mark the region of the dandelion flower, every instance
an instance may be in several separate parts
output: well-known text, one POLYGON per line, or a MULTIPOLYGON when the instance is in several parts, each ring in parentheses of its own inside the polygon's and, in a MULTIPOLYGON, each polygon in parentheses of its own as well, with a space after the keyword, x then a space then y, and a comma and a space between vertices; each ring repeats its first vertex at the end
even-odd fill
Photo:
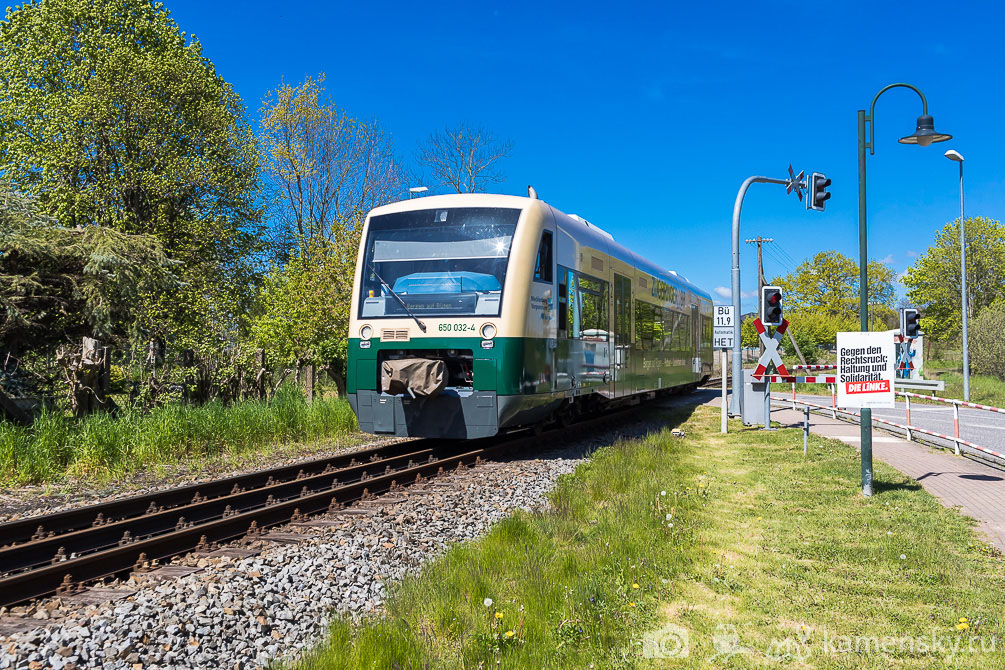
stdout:
POLYGON ((506 632, 505 635, 507 638, 512 638, 514 635, 515 634, 513 630, 510 630, 506 632))
POLYGON ((907 558, 905 554, 901 554, 900 557, 901 560, 906 560, 906 558, 907 558))
POLYGON ((970 627, 968 623, 960 623, 955 626, 959 630, 966 630, 970 627))
POLYGON ((484 606, 489 607, 491 607, 494 603, 494 601, 490 598, 485 598, 483 602, 484 606))
POLYGON ((632 586, 633 589, 639 589, 640 587, 638 583, 633 583, 632 586))
POLYGON ((665 519, 668 521, 672 519, 672 514, 668 513, 665 515, 665 519))
POLYGON ((501 620, 504 616, 502 612, 497 612, 495 613, 495 617, 497 620, 501 620))
POLYGON ((965 617, 961 617, 959 620, 959 623, 967 623, 968 621, 969 620, 965 617))
POLYGON ((764 518, 762 516, 758 516, 757 519, 759 521, 760 521, 764 518))
POLYGON ((660 496, 666 496, 666 491, 661 489, 660 496))
POLYGON ((630 601, 629 606, 633 608, 635 607, 635 603, 630 601))

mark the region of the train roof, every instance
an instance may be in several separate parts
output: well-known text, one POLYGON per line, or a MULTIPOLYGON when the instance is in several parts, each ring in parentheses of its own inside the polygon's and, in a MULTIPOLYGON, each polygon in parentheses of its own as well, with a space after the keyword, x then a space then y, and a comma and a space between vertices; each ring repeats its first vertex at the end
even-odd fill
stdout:
POLYGON ((370 212, 371 216, 423 209, 461 207, 494 207, 524 209, 534 205, 549 207, 565 228, 575 229, 583 237, 596 239, 598 248, 606 247, 609 254, 669 283, 685 288, 711 301, 711 295, 674 271, 665 269, 624 247, 614 239, 613 235, 576 214, 569 215, 536 198, 488 193, 468 193, 462 194, 436 195, 398 201, 376 208, 370 212))

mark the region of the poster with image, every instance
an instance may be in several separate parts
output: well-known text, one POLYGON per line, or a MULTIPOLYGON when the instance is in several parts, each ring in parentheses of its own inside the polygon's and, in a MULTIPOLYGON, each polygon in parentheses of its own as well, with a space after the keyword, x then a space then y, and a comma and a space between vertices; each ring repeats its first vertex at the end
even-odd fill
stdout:
POLYGON ((845 408, 891 408, 895 406, 894 384, 896 365, 896 353, 893 332, 838 332, 837 337, 838 364, 837 369, 837 406, 845 408))

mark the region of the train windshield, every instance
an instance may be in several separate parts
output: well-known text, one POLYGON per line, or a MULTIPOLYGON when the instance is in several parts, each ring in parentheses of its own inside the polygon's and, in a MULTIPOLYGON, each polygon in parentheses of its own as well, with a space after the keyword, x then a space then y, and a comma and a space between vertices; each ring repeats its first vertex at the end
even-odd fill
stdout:
POLYGON ((403 302, 413 314, 425 316, 499 316, 502 293, 511 243, 521 210, 508 208, 468 208, 411 211, 371 217, 365 245, 360 302, 360 318, 407 316, 403 302))

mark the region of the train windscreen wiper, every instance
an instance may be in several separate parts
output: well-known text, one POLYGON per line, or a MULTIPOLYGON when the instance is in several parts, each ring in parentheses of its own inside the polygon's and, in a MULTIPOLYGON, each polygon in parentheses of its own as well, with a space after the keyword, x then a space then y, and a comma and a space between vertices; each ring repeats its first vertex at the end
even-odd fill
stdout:
POLYGON ((373 274, 384 288, 393 296, 410 317, 414 319, 424 334, 426 331, 426 326, 409 308, 403 300, 376 271, 374 264, 370 263, 370 268, 373 274))

